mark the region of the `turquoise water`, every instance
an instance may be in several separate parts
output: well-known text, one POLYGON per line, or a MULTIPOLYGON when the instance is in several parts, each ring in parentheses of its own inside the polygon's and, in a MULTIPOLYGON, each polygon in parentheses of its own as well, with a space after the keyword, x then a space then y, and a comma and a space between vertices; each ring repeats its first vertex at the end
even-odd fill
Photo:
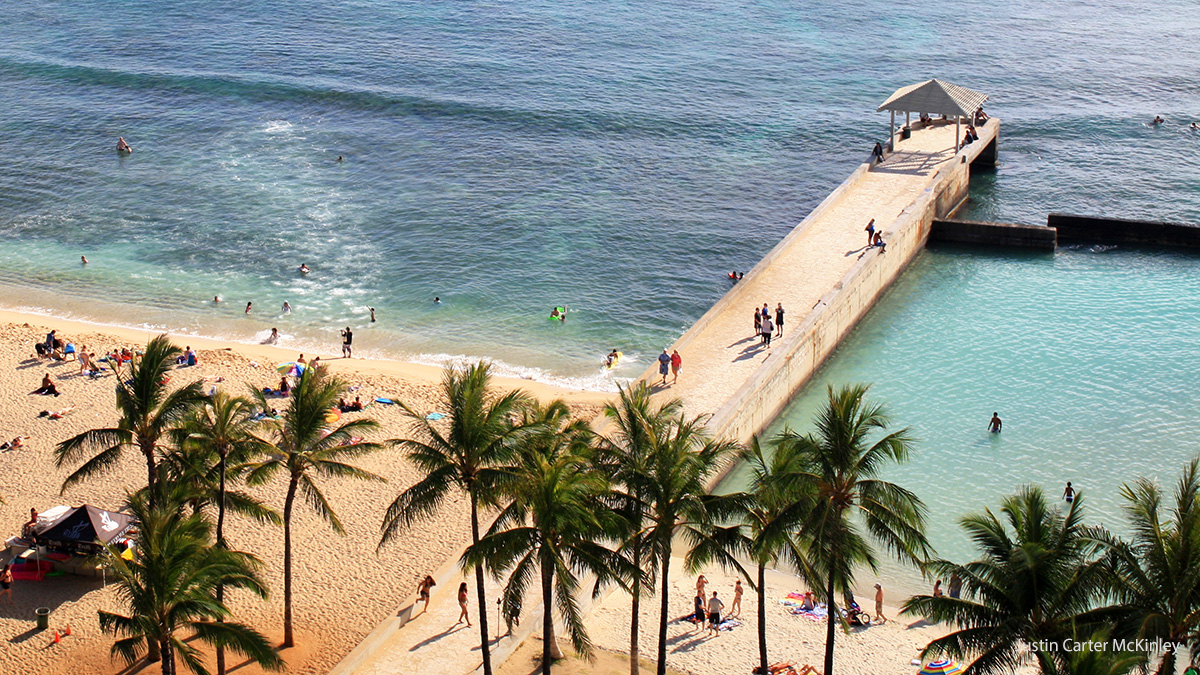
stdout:
MULTIPOLYGON (((774 424, 768 435, 785 427, 810 431, 813 412, 826 400, 825 384, 872 383, 871 396, 888 406, 894 426, 908 426, 917 440, 911 462, 888 469, 885 477, 914 491, 928 505, 931 540, 941 555, 961 561, 972 559, 973 550, 956 523, 961 514, 992 507, 1022 484, 1039 483, 1052 498, 1060 498, 1067 480, 1085 496, 1092 523, 1123 529, 1119 489, 1122 483, 1146 475, 1170 490, 1184 463, 1200 453, 1196 430, 1200 417, 1200 330, 1200 281, 1196 257, 1174 253, 1085 247, 1044 254, 984 254, 975 249, 936 247, 923 253, 774 424), (990 434, 987 426, 994 410, 1004 420, 1003 433, 990 434)), ((890 569, 886 575, 913 588, 916 574, 890 569)), ((727 485, 745 480, 735 472, 727 485)))
POLYGON ((806 6, 768 1, 740 7, 710 2, 431 2, 364 0, 343 3, 220 1, 54 3, 7 1, 0 33, 0 125, 6 158, 0 168, 0 305, 254 341, 276 325, 291 346, 336 349, 338 327, 356 326, 360 353, 435 361, 456 355, 489 356, 526 375, 599 387, 598 358, 615 346, 627 353, 617 375, 633 375, 726 291, 725 271, 750 267, 855 167, 887 126, 874 107, 896 87, 934 75, 987 91, 1004 123, 999 170, 978 180, 972 216, 1039 222, 1052 210, 1200 221, 1200 137, 1182 129, 1200 111, 1196 14, 1188 2, 924 3, 908 7, 875 0, 806 6), (544 318, 559 303, 574 310, 565 326, 544 318), (118 135, 135 146, 133 157, 119 159, 112 150, 118 135), (1165 129, 1144 126, 1156 112, 1171 120, 1165 129), (304 261, 314 272, 303 279, 293 270, 304 261), (367 307, 376 307, 380 322, 368 326, 367 307))

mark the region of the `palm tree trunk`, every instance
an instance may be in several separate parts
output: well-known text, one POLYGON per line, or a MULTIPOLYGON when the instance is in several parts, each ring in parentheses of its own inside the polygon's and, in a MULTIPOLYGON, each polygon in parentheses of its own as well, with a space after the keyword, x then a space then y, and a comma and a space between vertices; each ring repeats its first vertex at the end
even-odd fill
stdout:
POLYGON ((161 663, 161 671, 162 675, 174 675, 174 657, 169 638, 163 638, 160 643, 161 663))
MULTIPOLYGON (((492 675, 492 668, 489 644, 487 616, 487 607, 485 599, 485 581, 483 565, 477 565, 475 571, 481 641, 482 661, 484 675, 492 675)), ((479 533, 478 502, 476 495, 472 491, 471 496, 471 520, 473 544, 477 546, 480 540, 479 533)))
POLYGON ((293 476, 290 481, 285 502, 283 517, 284 523, 284 637, 281 648, 290 648, 294 646, 292 619, 292 567, 291 544, 291 519, 298 482, 297 477, 293 476))
POLYGON ((657 675, 666 675, 666 637, 668 617, 668 605, 670 588, 669 583, 670 548, 670 537, 668 533, 665 547, 660 542, 661 572, 660 578, 661 588, 661 597, 658 644, 657 649, 657 675))
POLYGON ((758 641, 760 665, 762 675, 767 675, 768 671, 768 659, 766 643, 766 632, 765 627, 766 623, 765 582, 765 566, 759 563, 757 573, 758 584, 757 593, 758 605, 757 609, 758 619, 758 641))
POLYGON ((139 447, 144 457, 146 463, 148 475, 147 485, 149 496, 149 503, 152 508, 157 503, 157 495, 156 491, 157 483, 157 474, 156 467, 155 446, 154 442, 144 438, 139 440, 139 447))
MULTIPOLYGON (((223 447, 218 450, 219 462, 218 468, 219 474, 218 505, 218 512, 215 531, 216 545, 221 548, 226 547, 223 535, 223 527, 225 515, 226 475, 226 452, 223 447)), ((226 675, 225 651, 223 645, 217 645, 215 652, 216 670, 217 675, 226 675)), ((215 593, 217 603, 223 603, 223 584, 218 584, 215 593)), ((218 618, 219 622, 224 620, 218 618)))
POLYGON ((1176 658, 1175 651, 1177 648, 1174 643, 1168 643, 1169 647, 1164 653, 1161 660, 1160 665, 1157 671, 1157 675, 1174 675, 1176 670, 1175 665, 1176 658))
MULTIPOLYGON (((635 575, 632 588, 632 605, 630 651, 630 675, 639 675, 639 646, 640 602, 641 588, 640 575, 635 575)), ((636 530, 640 530, 640 510, 635 522, 635 532, 632 550, 632 557, 635 568, 641 572, 641 536, 636 530)))
POLYGON ((556 650, 554 646, 555 637, 553 631, 552 601, 553 585, 553 570, 543 551, 541 563, 541 580, 543 603, 543 651, 541 669, 542 675, 551 675, 551 667, 553 654, 556 650))
POLYGON ((823 675, 832 675, 833 671, 835 636, 835 623, 837 620, 837 614, 836 605, 834 597, 834 577, 831 571, 827 585, 827 632, 825 649, 824 666, 823 675))

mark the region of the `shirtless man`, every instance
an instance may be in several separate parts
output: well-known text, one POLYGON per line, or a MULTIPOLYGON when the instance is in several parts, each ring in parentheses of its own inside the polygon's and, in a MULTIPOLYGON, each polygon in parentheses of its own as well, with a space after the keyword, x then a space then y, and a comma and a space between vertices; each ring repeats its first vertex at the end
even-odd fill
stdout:
POLYGON ((989 428, 992 433, 1000 433, 1002 429, 1002 420, 998 416, 998 412, 994 412, 992 417, 989 423, 989 428))
POLYGON ((119 152, 128 153, 132 153, 132 148, 128 143, 124 141, 123 137, 119 137, 116 149, 119 152))
POLYGON ((887 622, 887 618, 883 614, 883 609, 884 593, 882 587, 878 582, 873 586, 876 589, 875 598, 876 621, 882 624, 887 622))

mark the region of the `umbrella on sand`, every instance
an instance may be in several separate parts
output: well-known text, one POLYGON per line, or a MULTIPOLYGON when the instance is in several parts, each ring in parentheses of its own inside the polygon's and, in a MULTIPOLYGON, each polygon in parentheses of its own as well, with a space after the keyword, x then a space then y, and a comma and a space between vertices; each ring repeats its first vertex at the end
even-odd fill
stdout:
POLYGON ((964 670, 956 661, 945 659, 935 661, 929 662, 919 671, 918 675, 957 675, 964 670))
POLYGON ((288 362, 284 363, 278 364, 276 370, 283 375, 291 377, 298 377, 302 375, 307 365, 296 362, 288 362))

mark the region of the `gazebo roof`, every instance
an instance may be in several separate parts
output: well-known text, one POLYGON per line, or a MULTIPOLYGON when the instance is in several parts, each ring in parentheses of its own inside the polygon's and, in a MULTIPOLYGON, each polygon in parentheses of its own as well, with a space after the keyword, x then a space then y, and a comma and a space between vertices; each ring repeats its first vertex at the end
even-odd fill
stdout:
POLYGON ((964 87, 934 79, 907 86, 899 89, 877 108, 877 112, 888 110, 900 112, 919 112, 951 116, 956 115, 969 116, 988 99, 987 95, 964 87))

